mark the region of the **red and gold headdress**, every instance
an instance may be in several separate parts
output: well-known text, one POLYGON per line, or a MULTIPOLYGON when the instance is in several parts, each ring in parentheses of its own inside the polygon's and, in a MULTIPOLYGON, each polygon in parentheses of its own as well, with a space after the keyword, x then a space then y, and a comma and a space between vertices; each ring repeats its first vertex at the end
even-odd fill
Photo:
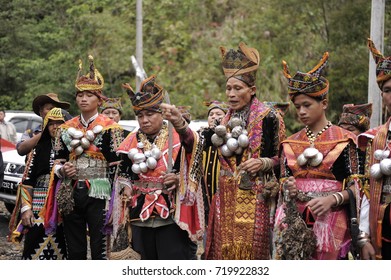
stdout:
POLYGON ((380 89, 382 89, 382 87, 385 81, 389 80, 391 77, 391 56, 387 57, 384 57, 381 53, 375 46, 373 42, 369 37, 368 40, 367 45, 372 54, 376 64, 376 70, 377 82, 380 89))
POLYGON ((163 101, 164 94, 163 93, 163 88, 155 82, 156 76, 152 75, 141 83, 139 92, 135 93, 131 87, 128 83, 122 85, 123 88, 125 88, 130 98, 135 114, 143 110, 148 110, 157 112, 161 112, 160 106, 163 101))
POLYGON ((92 93, 96 95, 103 100, 107 99, 108 98, 104 96, 102 92, 104 84, 104 80, 102 76, 99 71, 95 68, 93 58, 90 54, 88 57, 90 62, 90 70, 86 75, 80 76, 81 75, 82 67, 82 62, 83 61, 79 60, 79 69, 76 81, 75 86, 77 90, 76 93, 87 91, 92 93))
POLYGON ((236 51, 231 48, 228 52, 225 47, 220 47, 222 58, 222 65, 224 73, 228 80, 229 78, 234 77, 246 83, 247 85, 252 86, 255 84, 256 77, 256 73, 259 66, 260 58, 258 51, 254 48, 248 47, 245 43, 241 42, 239 45, 239 50, 236 51))
POLYGON ((328 92, 329 87, 329 83, 327 79, 321 76, 321 72, 326 65, 328 61, 329 53, 325 52, 321 60, 313 69, 306 73, 297 71, 295 75, 291 76, 287 63, 284 61, 282 61, 283 67, 283 72, 284 76, 288 79, 288 93, 291 99, 295 96, 299 94, 305 94, 311 97, 318 97, 323 98, 328 92))

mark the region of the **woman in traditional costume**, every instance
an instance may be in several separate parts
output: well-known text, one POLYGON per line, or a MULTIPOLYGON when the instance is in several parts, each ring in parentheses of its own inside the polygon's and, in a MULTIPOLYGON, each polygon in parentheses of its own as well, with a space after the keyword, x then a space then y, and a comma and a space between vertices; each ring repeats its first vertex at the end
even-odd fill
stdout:
POLYGON ((33 151, 29 153, 25 172, 26 176, 19 186, 17 204, 15 208, 14 215, 19 214, 20 210, 21 220, 21 225, 13 231, 11 240, 16 241, 23 237, 23 232, 27 232, 24 235, 25 240, 23 250, 22 259, 46 260, 57 260, 66 259, 67 257, 63 227, 61 223, 58 224, 56 230, 53 234, 46 234, 45 231, 43 217, 39 216, 47 197, 51 171, 54 163, 54 142, 57 128, 70 118, 63 120, 70 114, 59 108, 54 108, 47 113, 43 124, 42 135, 33 151), (25 230, 21 230, 22 226, 25 230))
POLYGON ((357 157, 355 141, 356 136, 350 132, 332 124, 326 117, 326 110, 328 106, 328 101, 327 97, 329 86, 328 80, 321 76, 321 72, 327 63, 329 55, 326 51, 319 63, 308 73, 298 72, 294 75, 290 74, 287 64, 283 61, 284 70, 283 72, 288 81, 288 90, 289 96, 295 107, 300 120, 306 127, 283 141, 281 145, 281 180, 282 190, 276 215, 276 221, 274 237, 274 259, 329 259, 333 260, 346 258, 349 251, 350 237, 348 222, 347 209, 343 205, 349 202, 348 190, 344 190, 344 186, 350 186, 350 174, 357 174, 357 157), (298 211, 297 219, 292 219, 291 215, 298 211), (298 229, 302 221, 304 226, 295 232, 294 228, 298 229), (312 244, 311 237, 317 238, 312 244), (310 234, 305 235, 308 227, 310 234), (289 244, 296 244, 293 249, 289 244), (294 204, 288 204, 291 199, 294 204), (293 207, 297 211, 290 211, 293 207))

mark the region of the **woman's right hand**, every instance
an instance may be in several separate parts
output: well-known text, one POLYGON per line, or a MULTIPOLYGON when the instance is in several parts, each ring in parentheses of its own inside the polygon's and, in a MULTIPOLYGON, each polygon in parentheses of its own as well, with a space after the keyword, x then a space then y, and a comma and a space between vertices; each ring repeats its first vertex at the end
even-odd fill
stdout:
POLYGON ((65 177, 72 178, 77 175, 77 170, 75 166, 71 163, 69 162, 65 162, 62 168, 62 171, 65 176, 65 177))
POLYGON ((33 213, 31 209, 29 209, 22 213, 21 217, 22 223, 24 226, 28 227, 32 227, 34 223, 34 217, 33 213))

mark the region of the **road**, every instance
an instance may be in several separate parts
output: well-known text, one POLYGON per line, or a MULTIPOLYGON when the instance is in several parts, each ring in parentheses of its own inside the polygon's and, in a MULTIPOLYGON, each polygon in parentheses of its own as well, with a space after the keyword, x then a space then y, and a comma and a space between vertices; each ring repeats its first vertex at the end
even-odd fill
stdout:
POLYGON ((10 218, 10 214, 6 209, 3 202, 0 202, 0 260, 16 260, 20 259, 21 253, 23 248, 22 244, 15 244, 7 241, 8 229, 8 225, 10 218))

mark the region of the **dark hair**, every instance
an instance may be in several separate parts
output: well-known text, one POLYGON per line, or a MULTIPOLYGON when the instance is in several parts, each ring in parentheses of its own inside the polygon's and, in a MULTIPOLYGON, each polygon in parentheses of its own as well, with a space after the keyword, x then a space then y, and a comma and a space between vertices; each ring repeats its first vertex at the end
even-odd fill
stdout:
POLYGON ((0 109, 0 112, 3 112, 5 115, 6 113, 4 109, 0 109))
MULTIPOLYGON (((313 99, 318 102, 320 102, 326 99, 327 99, 327 94, 322 96, 317 96, 315 97, 307 95, 307 96, 313 99)), ((292 102, 294 102, 295 98, 300 95, 304 95, 302 94, 306 95, 307 94, 301 93, 294 95, 293 99, 292 97, 292 102)))

